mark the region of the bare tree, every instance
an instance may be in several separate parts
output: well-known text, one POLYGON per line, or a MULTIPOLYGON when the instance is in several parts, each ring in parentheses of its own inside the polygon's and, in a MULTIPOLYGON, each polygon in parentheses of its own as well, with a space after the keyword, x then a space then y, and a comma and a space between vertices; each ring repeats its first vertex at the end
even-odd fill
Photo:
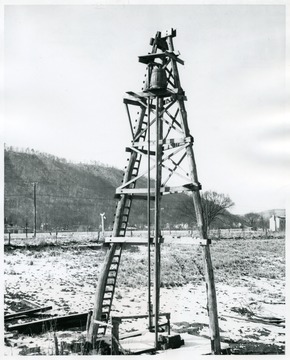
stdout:
POLYGON ((224 194, 213 191, 207 191, 202 194, 202 204, 204 220, 205 224, 208 230, 210 226, 216 219, 222 220, 222 217, 226 215, 226 210, 234 206, 234 202, 230 198, 229 196, 224 194))
MULTIPOLYGON (((209 228, 214 221, 218 219, 223 221, 223 218, 229 214, 227 210, 233 206, 234 206, 234 202, 230 198, 229 196, 222 193, 218 193, 214 191, 207 191, 201 194, 202 206, 205 226, 209 229, 209 228)), ((178 210, 188 222, 195 223, 196 221, 194 207, 191 197, 185 197, 179 205, 178 210)))
POLYGON ((246 225, 252 228, 257 228, 259 225, 261 221, 261 216, 260 214, 251 212, 244 215, 244 221, 246 225))

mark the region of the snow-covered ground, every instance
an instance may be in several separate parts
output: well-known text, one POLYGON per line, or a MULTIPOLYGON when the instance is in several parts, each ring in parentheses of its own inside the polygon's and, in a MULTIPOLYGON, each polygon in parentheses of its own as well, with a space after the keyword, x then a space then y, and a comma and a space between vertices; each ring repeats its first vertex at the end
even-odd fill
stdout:
MULTIPOLYGON (((13 304, 26 299, 43 306, 51 305, 53 309, 47 313, 62 315, 85 312, 92 309, 98 269, 94 255, 91 251, 87 250, 70 249, 62 252, 52 249, 40 251, 16 249, 5 254, 4 278, 5 282, 5 302, 4 309, 6 313, 11 312, 13 304)), ((258 321, 270 317, 284 319, 286 315, 285 298, 285 282, 279 279, 271 279, 244 277, 239 279, 238 285, 231 286, 220 281, 216 283, 220 332, 222 340, 231 342, 248 341, 284 347, 285 343, 285 323, 274 324, 258 321), (258 316, 253 319, 247 317, 250 312, 258 316)), ((182 334, 187 344, 184 348, 188 350, 189 344, 194 343, 190 335, 209 336, 208 318, 206 307, 206 291, 205 284, 197 283, 192 283, 181 287, 161 288, 160 302, 161 312, 171 312, 171 331, 182 334)), ((120 315, 134 315, 147 313, 147 287, 127 287, 117 287, 113 307, 113 314, 120 315)), ((48 332, 38 336, 16 335, 9 340, 12 346, 5 346, 4 351, 5 355, 13 355, 24 354, 24 349, 31 348, 42 354, 53 355, 55 350, 54 332, 48 332)), ((124 321, 120 326, 120 332, 134 331, 146 328, 147 320, 141 319, 124 321)), ((78 340, 81 336, 85 337, 85 332, 68 331, 57 332, 58 342, 78 340)))

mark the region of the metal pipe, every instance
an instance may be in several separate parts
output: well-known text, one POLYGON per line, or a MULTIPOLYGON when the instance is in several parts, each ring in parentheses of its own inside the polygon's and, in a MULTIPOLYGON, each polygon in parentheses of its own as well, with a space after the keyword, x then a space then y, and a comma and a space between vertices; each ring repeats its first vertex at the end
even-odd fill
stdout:
POLYGON ((147 197, 147 216, 148 238, 148 316, 149 324, 148 322, 149 330, 152 328, 152 316, 151 295, 151 254, 150 235, 151 221, 150 206, 151 208, 150 199, 150 165, 150 112, 150 98, 148 98, 147 108, 147 112, 148 130, 147 129, 148 151, 147 161, 148 171, 147 186, 148 190, 147 197))
POLYGON ((163 104, 162 99, 157 96, 156 99, 156 152, 155 156, 156 160, 155 185, 155 275, 155 296, 154 300, 155 306, 155 348, 158 349, 158 325, 160 293, 160 201, 161 199, 160 194, 161 180, 162 168, 161 164, 162 156, 162 121, 160 115, 160 110, 163 104))

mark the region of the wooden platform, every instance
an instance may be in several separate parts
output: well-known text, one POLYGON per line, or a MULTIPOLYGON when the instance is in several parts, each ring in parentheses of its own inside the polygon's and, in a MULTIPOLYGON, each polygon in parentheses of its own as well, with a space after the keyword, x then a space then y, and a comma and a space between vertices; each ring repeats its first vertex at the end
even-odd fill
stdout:
MULTIPOLYGON (((180 334, 185 343, 184 345, 177 349, 159 350, 158 349, 157 354, 169 354, 175 357, 180 359, 187 358, 187 356, 195 356, 211 354, 211 347, 210 340, 205 338, 188 334, 180 334)), ((120 340, 120 343, 123 349, 131 354, 137 354, 145 352, 149 352, 154 349, 154 344, 155 334, 153 333, 147 332, 142 335, 137 337, 120 340)), ((226 344, 221 342, 221 347, 224 352, 230 347, 226 344)))

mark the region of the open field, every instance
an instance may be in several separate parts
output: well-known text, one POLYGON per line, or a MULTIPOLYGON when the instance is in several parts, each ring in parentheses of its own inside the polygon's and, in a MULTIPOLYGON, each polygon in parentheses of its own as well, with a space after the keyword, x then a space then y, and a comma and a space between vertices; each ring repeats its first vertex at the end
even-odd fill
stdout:
MULTIPOLYGON (((229 343, 233 353, 246 354, 263 353, 280 354, 285 352, 285 239, 244 239, 212 241, 211 250, 215 276, 221 336, 223 341, 229 343), (274 322, 270 318, 280 320, 274 322)), ((62 315, 86 312, 92 308, 95 288, 100 268, 103 262, 106 249, 92 245, 92 238, 82 238, 81 245, 72 238, 63 246, 61 240, 50 238, 30 246, 22 246, 6 247, 4 257, 5 302, 4 309, 6 313, 23 309, 23 299, 43 306, 52 305, 49 314, 62 315)), ((203 266, 201 248, 195 245, 168 243, 162 244, 161 312, 171 312, 171 323, 173 332, 193 334, 208 337, 208 330, 205 284, 203 280, 203 266)), ((147 309, 147 248, 140 246, 131 246, 123 252, 114 302, 113 310, 117 315, 145 314, 147 309)), ((16 334, 7 341, 4 354, 11 355, 34 353, 43 354, 55 354, 54 330, 38 335, 31 336, 16 334)), ((60 341, 73 342, 84 338, 84 331, 74 329, 55 333, 60 341)), ((145 326, 144 321, 122 323, 121 332, 137 330, 145 326)))

